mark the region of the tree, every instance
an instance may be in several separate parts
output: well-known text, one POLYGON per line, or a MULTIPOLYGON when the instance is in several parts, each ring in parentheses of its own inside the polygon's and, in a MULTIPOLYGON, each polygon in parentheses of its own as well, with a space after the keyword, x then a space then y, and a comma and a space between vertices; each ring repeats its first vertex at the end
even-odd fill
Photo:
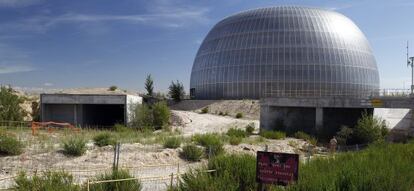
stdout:
POLYGON ((169 87, 169 94, 172 99, 177 102, 181 101, 183 98, 185 94, 184 85, 183 87, 182 83, 177 80, 176 82, 172 81, 170 86, 169 87))
POLYGON ((22 121, 25 116, 26 116, 26 112, 24 111, 20 105, 25 101, 22 98, 15 94, 12 88, 8 87, 1 86, 0 89, 0 120, 5 121, 22 121))
POLYGON ((153 111, 153 124, 155 129, 161 129, 167 127, 170 119, 170 111, 166 103, 167 102, 161 101, 163 102, 158 102, 154 104, 152 109, 153 111))
POLYGON ((149 96, 153 96, 153 80, 151 76, 151 74, 149 74, 146 79, 145 84, 145 88, 147 92, 148 97, 149 96))

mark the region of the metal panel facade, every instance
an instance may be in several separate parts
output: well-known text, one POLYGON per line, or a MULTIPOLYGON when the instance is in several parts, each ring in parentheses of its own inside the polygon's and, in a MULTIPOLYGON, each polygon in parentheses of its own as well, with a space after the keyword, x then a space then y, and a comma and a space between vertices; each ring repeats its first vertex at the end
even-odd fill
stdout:
POLYGON ((204 40, 199 49, 194 62, 191 75, 190 87, 193 99, 240 99, 247 98, 256 99, 264 97, 293 96, 331 96, 335 95, 347 96, 364 95, 372 92, 379 88, 379 76, 375 59, 368 42, 364 35, 351 20, 339 13, 322 9, 292 6, 273 7, 250 10, 228 17, 217 23, 204 40))

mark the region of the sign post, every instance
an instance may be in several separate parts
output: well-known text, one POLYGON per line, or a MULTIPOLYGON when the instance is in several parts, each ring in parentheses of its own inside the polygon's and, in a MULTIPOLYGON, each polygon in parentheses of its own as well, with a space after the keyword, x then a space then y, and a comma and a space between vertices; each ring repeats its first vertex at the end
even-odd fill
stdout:
POLYGON ((259 184, 260 191, 262 191, 263 184, 273 184, 286 186, 289 184, 298 180, 299 160, 299 154, 279 153, 275 153, 263 151, 258 151, 257 153, 256 176, 256 180, 259 184))

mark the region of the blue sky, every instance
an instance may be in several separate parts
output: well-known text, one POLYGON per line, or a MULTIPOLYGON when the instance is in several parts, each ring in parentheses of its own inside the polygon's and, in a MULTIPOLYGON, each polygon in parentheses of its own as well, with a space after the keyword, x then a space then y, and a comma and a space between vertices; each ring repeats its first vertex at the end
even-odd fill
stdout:
POLYGON ((411 55, 414 55, 414 0, 373 0, 337 1, 333 0, 319 1, 308 1, 228 0, 206 0, 202 1, 184 0, 19 0, 0 0, 0 84, 9 84, 20 87, 64 88, 85 87, 106 87, 113 85, 128 89, 143 91, 143 83, 146 75, 151 73, 155 80, 155 91, 165 91, 172 80, 180 80, 188 90, 191 69, 194 57, 201 42, 212 26, 226 16, 248 9, 275 5, 304 5, 324 8, 337 11, 352 19, 366 35, 372 46, 379 68, 382 88, 410 88, 410 70, 406 66, 406 40, 412 41, 411 55))

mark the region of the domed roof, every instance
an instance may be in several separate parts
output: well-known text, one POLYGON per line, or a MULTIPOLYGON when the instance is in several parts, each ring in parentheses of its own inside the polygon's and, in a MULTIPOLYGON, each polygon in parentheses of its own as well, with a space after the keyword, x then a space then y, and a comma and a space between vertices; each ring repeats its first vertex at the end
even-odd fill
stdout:
POLYGON ((245 11, 228 17, 216 24, 203 41, 196 55, 191 74, 190 89, 191 96, 196 99, 237 99, 285 96, 360 96, 379 88, 379 77, 375 59, 368 42, 364 35, 356 25, 348 18, 337 12, 314 8, 290 6, 263 8, 245 11))

